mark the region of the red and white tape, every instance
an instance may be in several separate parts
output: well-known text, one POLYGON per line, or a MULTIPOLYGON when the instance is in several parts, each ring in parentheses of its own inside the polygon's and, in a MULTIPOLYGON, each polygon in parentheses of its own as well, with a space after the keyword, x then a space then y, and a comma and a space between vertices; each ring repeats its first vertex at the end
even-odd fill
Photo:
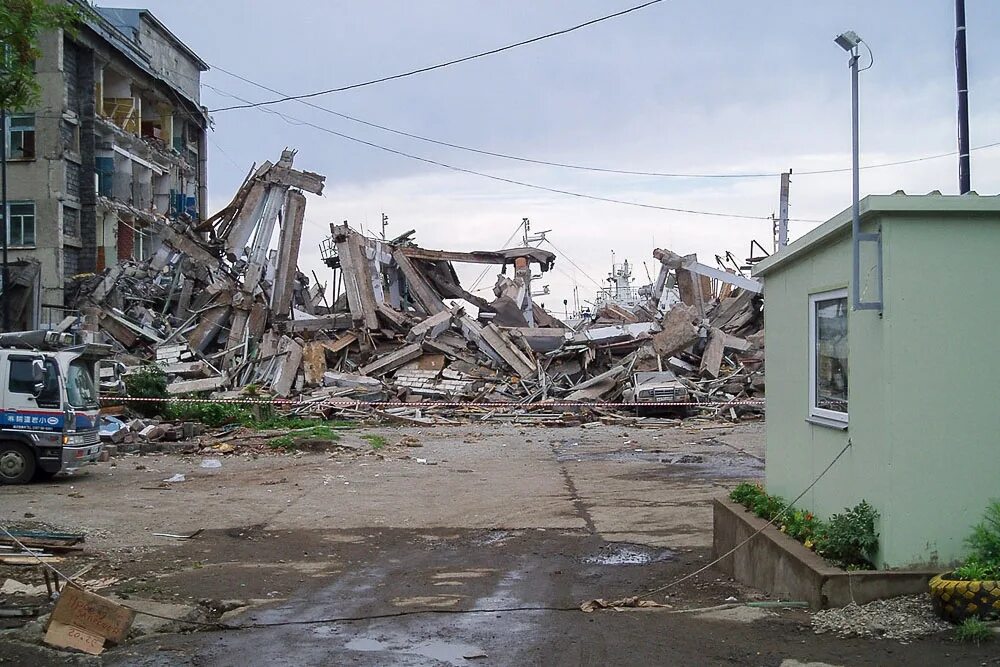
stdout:
POLYGON ((597 401, 590 402, 574 401, 523 403, 512 401, 468 402, 444 401, 424 401, 416 403, 401 401, 371 401, 340 399, 308 400, 297 399, 209 398, 161 398, 139 397, 103 397, 101 401, 107 404, 142 402, 205 403, 248 405, 318 406, 341 407, 411 407, 415 408, 434 407, 515 407, 525 409, 564 407, 709 407, 765 406, 765 401, 758 399, 745 399, 729 401, 703 402, 619 402, 597 401))

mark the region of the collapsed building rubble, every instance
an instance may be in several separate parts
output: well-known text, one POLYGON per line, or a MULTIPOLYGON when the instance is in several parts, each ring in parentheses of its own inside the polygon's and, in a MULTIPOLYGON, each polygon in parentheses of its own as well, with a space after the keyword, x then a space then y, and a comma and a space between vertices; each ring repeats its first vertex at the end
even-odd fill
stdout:
POLYGON ((556 255, 536 247, 466 252, 425 249, 414 243, 414 230, 388 241, 363 235, 344 223, 331 225, 331 234, 321 247, 323 259, 333 272, 331 301, 327 287, 305 277, 298 265, 307 192, 321 194, 325 177, 292 168, 294 153, 286 150, 277 164, 267 162, 251 172, 229 205, 204 222, 178 221, 163 230, 163 245, 148 262, 124 262, 80 284, 77 297, 87 328, 118 344, 119 358, 132 366, 156 362, 169 378, 168 393, 233 398, 266 390, 278 397, 295 396, 294 412, 333 416, 362 408, 387 416, 426 422, 414 411, 423 403, 479 404, 491 414, 490 404, 530 404, 620 401, 635 371, 670 370, 687 386, 695 402, 709 402, 731 413, 760 410, 739 401, 763 396, 763 347, 760 284, 739 274, 699 264, 696 258, 658 249, 652 254, 661 264, 660 274, 638 303, 627 306, 609 303, 579 323, 561 322, 532 299, 532 279, 554 267, 556 255), (499 269, 491 301, 463 288, 454 264, 478 264, 499 269), (277 230, 277 248, 269 248, 277 230))

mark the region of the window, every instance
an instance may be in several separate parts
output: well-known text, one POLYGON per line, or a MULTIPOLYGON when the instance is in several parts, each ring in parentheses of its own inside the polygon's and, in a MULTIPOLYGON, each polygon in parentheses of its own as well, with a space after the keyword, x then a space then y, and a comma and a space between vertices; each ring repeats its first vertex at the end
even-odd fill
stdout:
POLYGON ((835 420, 846 423, 848 419, 848 304, 847 289, 809 295, 810 311, 809 338, 810 344, 810 416, 835 420))
POLYGON ((71 362, 66 380, 67 399, 70 405, 75 408, 98 408, 97 397, 97 392, 94 385, 91 368, 80 358, 71 362))
MULTIPOLYGON (((36 241, 35 236, 35 202, 13 202, 8 204, 9 222, 7 226, 8 246, 34 246, 36 241)), ((4 217, 0 210, 0 220, 4 217)))
POLYGON ((8 117, 7 139, 8 159, 35 159, 35 114, 13 114, 8 117))
MULTIPOLYGON (((13 357, 10 361, 8 381, 8 392, 13 393, 35 395, 35 386, 33 364, 38 358, 24 357, 13 357)), ((39 407, 60 408, 59 374, 58 367, 53 359, 44 359, 44 373, 42 381, 42 389, 35 399, 39 407)))

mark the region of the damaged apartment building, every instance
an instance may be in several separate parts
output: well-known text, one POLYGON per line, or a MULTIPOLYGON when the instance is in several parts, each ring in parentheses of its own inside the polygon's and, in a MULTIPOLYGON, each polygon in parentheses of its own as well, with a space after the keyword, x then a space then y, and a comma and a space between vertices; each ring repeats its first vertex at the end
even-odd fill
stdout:
POLYGON ((68 285, 76 275, 99 272, 123 260, 148 258, 156 251, 164 221, 176 219, 205 219, 207 194, 206 110, 200 105, 200 75, 209 67, 147 10, 93 7, 83 0, 67 0, 81 9, 83 20, 73 33, 57 30, 42 33, 36 71, 41 90, 38 107, 8 115, 6 128, 8 152, 8 237, 11 285, 5 286, 2 299, 10 299, 12 330, 46 327, 63 319, 71 302, 68 285))

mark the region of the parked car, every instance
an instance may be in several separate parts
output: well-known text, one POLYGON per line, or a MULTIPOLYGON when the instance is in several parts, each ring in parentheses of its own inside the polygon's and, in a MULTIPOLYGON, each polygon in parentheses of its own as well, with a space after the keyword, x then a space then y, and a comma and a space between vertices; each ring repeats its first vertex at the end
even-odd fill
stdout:
POLYGON ((651 372, 636 372, 632 379, 632 386, 624 391, 623 396, 625 402, 636 403, 636 414, 640 416, 659 414, 679 415, 683 416, 689 414, 692 409, 692 399, 689 391, 672 371, 653 371, 651 372))

